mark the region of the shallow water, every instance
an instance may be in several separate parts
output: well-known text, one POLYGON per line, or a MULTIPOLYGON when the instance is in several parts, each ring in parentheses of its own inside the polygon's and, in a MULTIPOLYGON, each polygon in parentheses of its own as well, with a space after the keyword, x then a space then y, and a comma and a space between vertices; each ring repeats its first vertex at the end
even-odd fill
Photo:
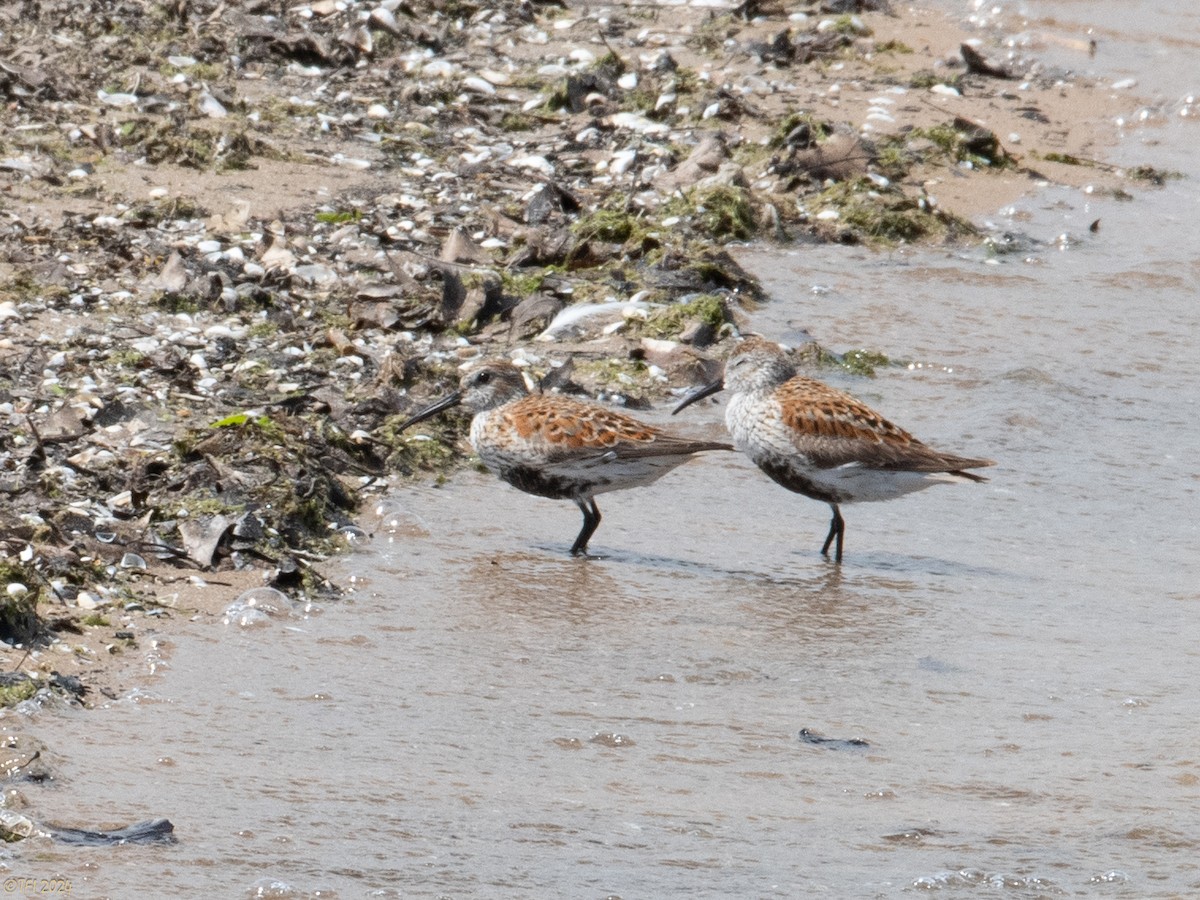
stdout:
MULTIPOLYGON (((816 554, 828 524, 826 507, 779 489, 738 457, 706 457, 641 491, 604 496, 593 561, 565 557, 580 520, 573 505, 530 498, 469 471, 443 487, 404 488, 390 500, 397 527, 345 563, 358 592, 318 614, 242 631, 209 626, 167 648, 168 668, 142 693, 97 711, 44 711, 29 721, 10 714, 0 726, 44 740, 57 782, 22 788, 37 819, 92 828, 168 816, 181 842, 169 847, 73 848, 35 840, 2 851, 11 876, 71 878, 74 896, 510 897, 798 896, 882 897, 927 891, 946 897, 1180 897, 1200 895, 1200 725, 1197 721, 1200 508, 1194 451, 1200 444, 1196 221, 1200 168, 1193 151, 1200 123, 1178 117, 1177 98, 1200 86, 1195 54, 1200 18, 1169 3, 1026 3, 1044 18, 1105 24, 1104 51, 1086 66, 1141 81, 1162 99, 1149 114, 1162 124, 1126 135, 1116 158, 1188 173, 1127 203, 1053 189, 991 218, 1043 243, 990 265, 982 252, 877 255, 847 247, 744 254, 774 297, 750 322, 768 337, 796 342, 805 329, 835 351, 866 347, 911 364, 835 380, 934 446, 997 459, 989 484, 942 487, 892 503, 847 507, 846 563, 836 568, 816 554), (800 729, 869 746, 803 741, 800 729)), ((671 425, 718 435, 719 406, 695 406, 671 425)))

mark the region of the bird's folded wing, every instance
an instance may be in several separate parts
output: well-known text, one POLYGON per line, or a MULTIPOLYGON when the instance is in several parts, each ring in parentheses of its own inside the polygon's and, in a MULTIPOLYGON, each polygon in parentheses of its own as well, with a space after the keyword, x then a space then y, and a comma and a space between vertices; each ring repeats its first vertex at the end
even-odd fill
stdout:
POLYGON ((821 469, 850 465, 881 470, 923 472, 950 472, 993 465, 991 460, 968 458, 941 453, 914 439, 908 443, 897 443, 880 440, 853 440, 842 438, 811 438, 802 442, 801 450, 814 466, 821 469))
POLYGON ((610 446, 590 447, 568 447, 560 446, 552 449, 542 467, 548 472, 554 472, 586 469, 616 464, 627 461, 669 457, 684 457, 707 450, 734 450, 733 446, 723 442, 694 440, 659 434, 651 440, 640 441, 620 440, 610 446))
POLYGON ((620 459, 632 459, 671 456, 687 456, 695 453, 712 450, 720 450, 731 451, 735 449, 731 444, 725 442, 698 440, 659 433, 650 441, 623 441, 612 449, 620 459))
POLYGON ((796 391, 796 398, 780 397, 784 423, 794 448, 820 469, 852 464, 874 469, 922 472, 945 472, 991 465, 989 460, 965 458, 939 452, 921 442, 906 431, 890 422, 850 395, 823 384, 797 379, 781 387, 780 391, 796 391))

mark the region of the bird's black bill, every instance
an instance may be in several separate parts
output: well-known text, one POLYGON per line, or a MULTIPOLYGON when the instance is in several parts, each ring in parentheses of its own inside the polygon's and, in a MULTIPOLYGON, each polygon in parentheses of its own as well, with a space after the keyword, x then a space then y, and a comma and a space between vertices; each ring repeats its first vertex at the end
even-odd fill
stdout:
POLYGON ((418 412, 400 425, 397 431, 402 431, 413 425, 432 417, 459 404, 462 398, 460 392, 456 391, 418 412))
POLYGON ((725 387, 723 378, 715 381, 709 384, 701 386, 688 393, 674 409, 672 415, 676 414, 688 406, 696 402, 720 391, 725 387))

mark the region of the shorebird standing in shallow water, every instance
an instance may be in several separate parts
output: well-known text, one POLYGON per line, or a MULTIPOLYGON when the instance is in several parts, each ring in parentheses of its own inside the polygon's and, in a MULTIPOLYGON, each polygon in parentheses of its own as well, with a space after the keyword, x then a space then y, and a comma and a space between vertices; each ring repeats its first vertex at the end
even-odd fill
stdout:
POLYGON ((464 374, 459 390, 415 414, 400 426, 401 430, 461 403, 474 412, 470 430, 470 443, 486 466, 503 480, 525 492, 543 497, 573 500, 583 513, 583 525, 571 548, 572 555, 586 555, 588 542, 602 519, 595 500, 596 494, 649 484, 701 451, 735 449, 728 443, 687 439, 675 436, 608 408, 558 395, 529 395, 521 371, 508 362, 488 362, 464 374))
POLYGON ((987 479, 966 470, 994 465, 990 460, 955 456, 932 449, 846 393, 799 374, 781 346, 757 337, 749 337, 736 346, 726 363, 723 378, 694 390, 679 403, 675 412, 726 387, 732 393, 724 418, 735 443, 763 472, 787 489, 830 504, 834 516, 820 553, 827 556, 831 545, 835 545, 834 560, 841 562, 845 525, 839 507, 844 503, 888 500, 944 482, 983 482, 987 479))

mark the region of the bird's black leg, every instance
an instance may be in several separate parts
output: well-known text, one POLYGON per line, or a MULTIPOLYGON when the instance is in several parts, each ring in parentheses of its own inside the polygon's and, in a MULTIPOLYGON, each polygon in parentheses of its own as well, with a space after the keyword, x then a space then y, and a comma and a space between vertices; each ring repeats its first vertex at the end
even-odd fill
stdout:
POLYGON ((583 525, 570 551, 573 556, 586 555, 588 542, 600 524, 601 515, 594 498, 585 499, 580 498, 575 500, 583 515, 583 525))
POLYGON ((833 514, 829 531, 821 551, 822 555, 828 556, 829 549, 836 537, 836 543, 834 559, 838 563, 842 561, 844 526, 844 522, 837 504, 830 504, 833 514))

